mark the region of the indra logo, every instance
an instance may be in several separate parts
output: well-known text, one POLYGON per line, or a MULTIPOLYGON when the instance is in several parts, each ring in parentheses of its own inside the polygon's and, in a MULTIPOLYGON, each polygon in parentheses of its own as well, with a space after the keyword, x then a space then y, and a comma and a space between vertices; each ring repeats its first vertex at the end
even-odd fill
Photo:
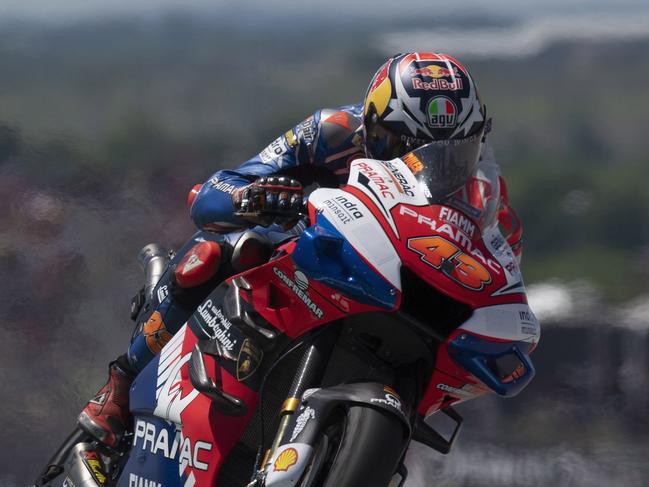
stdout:
POLYGON ((451 128, 456 125, 457 115, 457 109, 455 105, 448 97, 442 96, 438 96, 431 100, 428 106, 428 125, 432 128, 451 128))

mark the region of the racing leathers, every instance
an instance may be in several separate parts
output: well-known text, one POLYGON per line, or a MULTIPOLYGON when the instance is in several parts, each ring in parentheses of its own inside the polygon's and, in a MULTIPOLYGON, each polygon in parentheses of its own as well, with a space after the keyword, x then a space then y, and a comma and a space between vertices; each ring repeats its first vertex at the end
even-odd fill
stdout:
MULTIPOLYGON (((127 354, 111 364, 111 380, 89 404, 80 415, 80 425, 108 444, 117 444, 123 430, 128 429, 129 417, 123 394, 124 384, 145 367, 188 319, 198 305, 220 281, 235 273, 228 255, 218 255, 221 263, 203 272, 204 276, 193 285, 181 282, 177 279, 178 269, 198 266, 199 272, 207 259, 195 257, 199 248, 209 253, 209 241, 231 249, 254 221, 237 215, 233 203, 233 195, 260 178, 282 176, 293 185, 297 180, 304 188, 314 183, 326 187, 336 187, 346 181, 351 161, 366 156, 363 141, 362 118, 363 104, 344 105, 337 109, 321 109, 277 138, 258 154, 237 168, 217 171, 205 184, 194 189, 189 198, 191 217, 200 230, 178 251, 155 288, 148 310, 139 324, 131 341, 127 354), (121 392, 116 399, 113 390, 121 392)), ((504 183, 500 180, 500 204, 497 216, 502 231, 517 255, 520 255, 520 222, 508 204, 504 183)), ((278 225, 272 224, 266 227, 258 226, 253 230, 275 245, 301 232, 303 227, 298 225, 288 232, 278 225)))

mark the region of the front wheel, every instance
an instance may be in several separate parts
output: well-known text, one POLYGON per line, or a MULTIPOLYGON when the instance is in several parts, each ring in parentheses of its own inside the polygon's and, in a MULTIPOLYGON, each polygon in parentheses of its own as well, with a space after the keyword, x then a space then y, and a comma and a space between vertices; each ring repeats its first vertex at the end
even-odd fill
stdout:
POLYGON ((397 468, 408 441, 403 425, 394 415, 380 410, 362 406, 352 406, 332 418, 314 449, 312 456, 298 487, 356 487, 364 485, 375 487, 387 486, 397 468))

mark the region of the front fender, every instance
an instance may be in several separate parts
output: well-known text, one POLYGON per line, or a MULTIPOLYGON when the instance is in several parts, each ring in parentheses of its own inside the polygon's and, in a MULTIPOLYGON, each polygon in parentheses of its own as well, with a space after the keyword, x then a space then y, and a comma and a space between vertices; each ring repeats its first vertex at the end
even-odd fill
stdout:
POLYGON ((345 406, 358 405, 381 410, 398 418, 404 428, 404 435, 410 437, 411 433, 408 410, 397 393, 391 387, 375 382, 366 382, 340 385, 328 388, 307 390, 303 395, 298 410, 293 414, 281 443, 270 459, 268 472, 265 483, 267 487, 275 487, 295 485, 302 475, 310 460, 313 451, 334 410, 345 406))
POLYGON ((399 418, 403 425, 406 432, 410 434, 409 412, 398 394, 390 387, 380 383, 372 382, 344 384, 328 388, 307 390, 303 395, 299 409, 293 416, 287 430, 292 432, 289 438, 290 442, 299 442, 314 445, 324 423, 335 408, 344 405, 361 405, 382 410, 399 418))

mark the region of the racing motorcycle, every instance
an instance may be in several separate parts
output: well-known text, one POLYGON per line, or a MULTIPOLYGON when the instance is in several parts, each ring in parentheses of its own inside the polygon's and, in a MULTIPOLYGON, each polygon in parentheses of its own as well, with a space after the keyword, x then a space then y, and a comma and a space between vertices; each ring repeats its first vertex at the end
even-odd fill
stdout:
MULTIPOLYGON (((259 487, 301 487, 402 486, 408 476, 403 461, 409 442, 415 440, 441 453, 449 453, 463 421, 453 405, 491 392, 508 398, 520 392, 535 375, 529 356, 540 339, 539 324, 529 307, 517 260, 497 224, 488 224, 499 196, 493 177, 477 172, 472 184, 474 198, 453 198, 431 205, 427 187, 414 177, 429 158, 441 156, 427 145, 391 162, 361 159, 351 162, 348 184, 340 189, 318 188, 308 196, 308 228, 272 250, 265 262, 225 279, 200 303, 192 316, 136 378, 129 393, 134 427, 117 448, 108 449, 76 429, 47 465, 35 485, 146 487, 238 486, 259 487)), ((267 245, 252 231, 239 238, 230 254, 234 262, 267 245)), ((201 245, 225 245, 218 235, 204 232, 201 245)), ((148 299, 167 291, 150 283, 148 299)))

